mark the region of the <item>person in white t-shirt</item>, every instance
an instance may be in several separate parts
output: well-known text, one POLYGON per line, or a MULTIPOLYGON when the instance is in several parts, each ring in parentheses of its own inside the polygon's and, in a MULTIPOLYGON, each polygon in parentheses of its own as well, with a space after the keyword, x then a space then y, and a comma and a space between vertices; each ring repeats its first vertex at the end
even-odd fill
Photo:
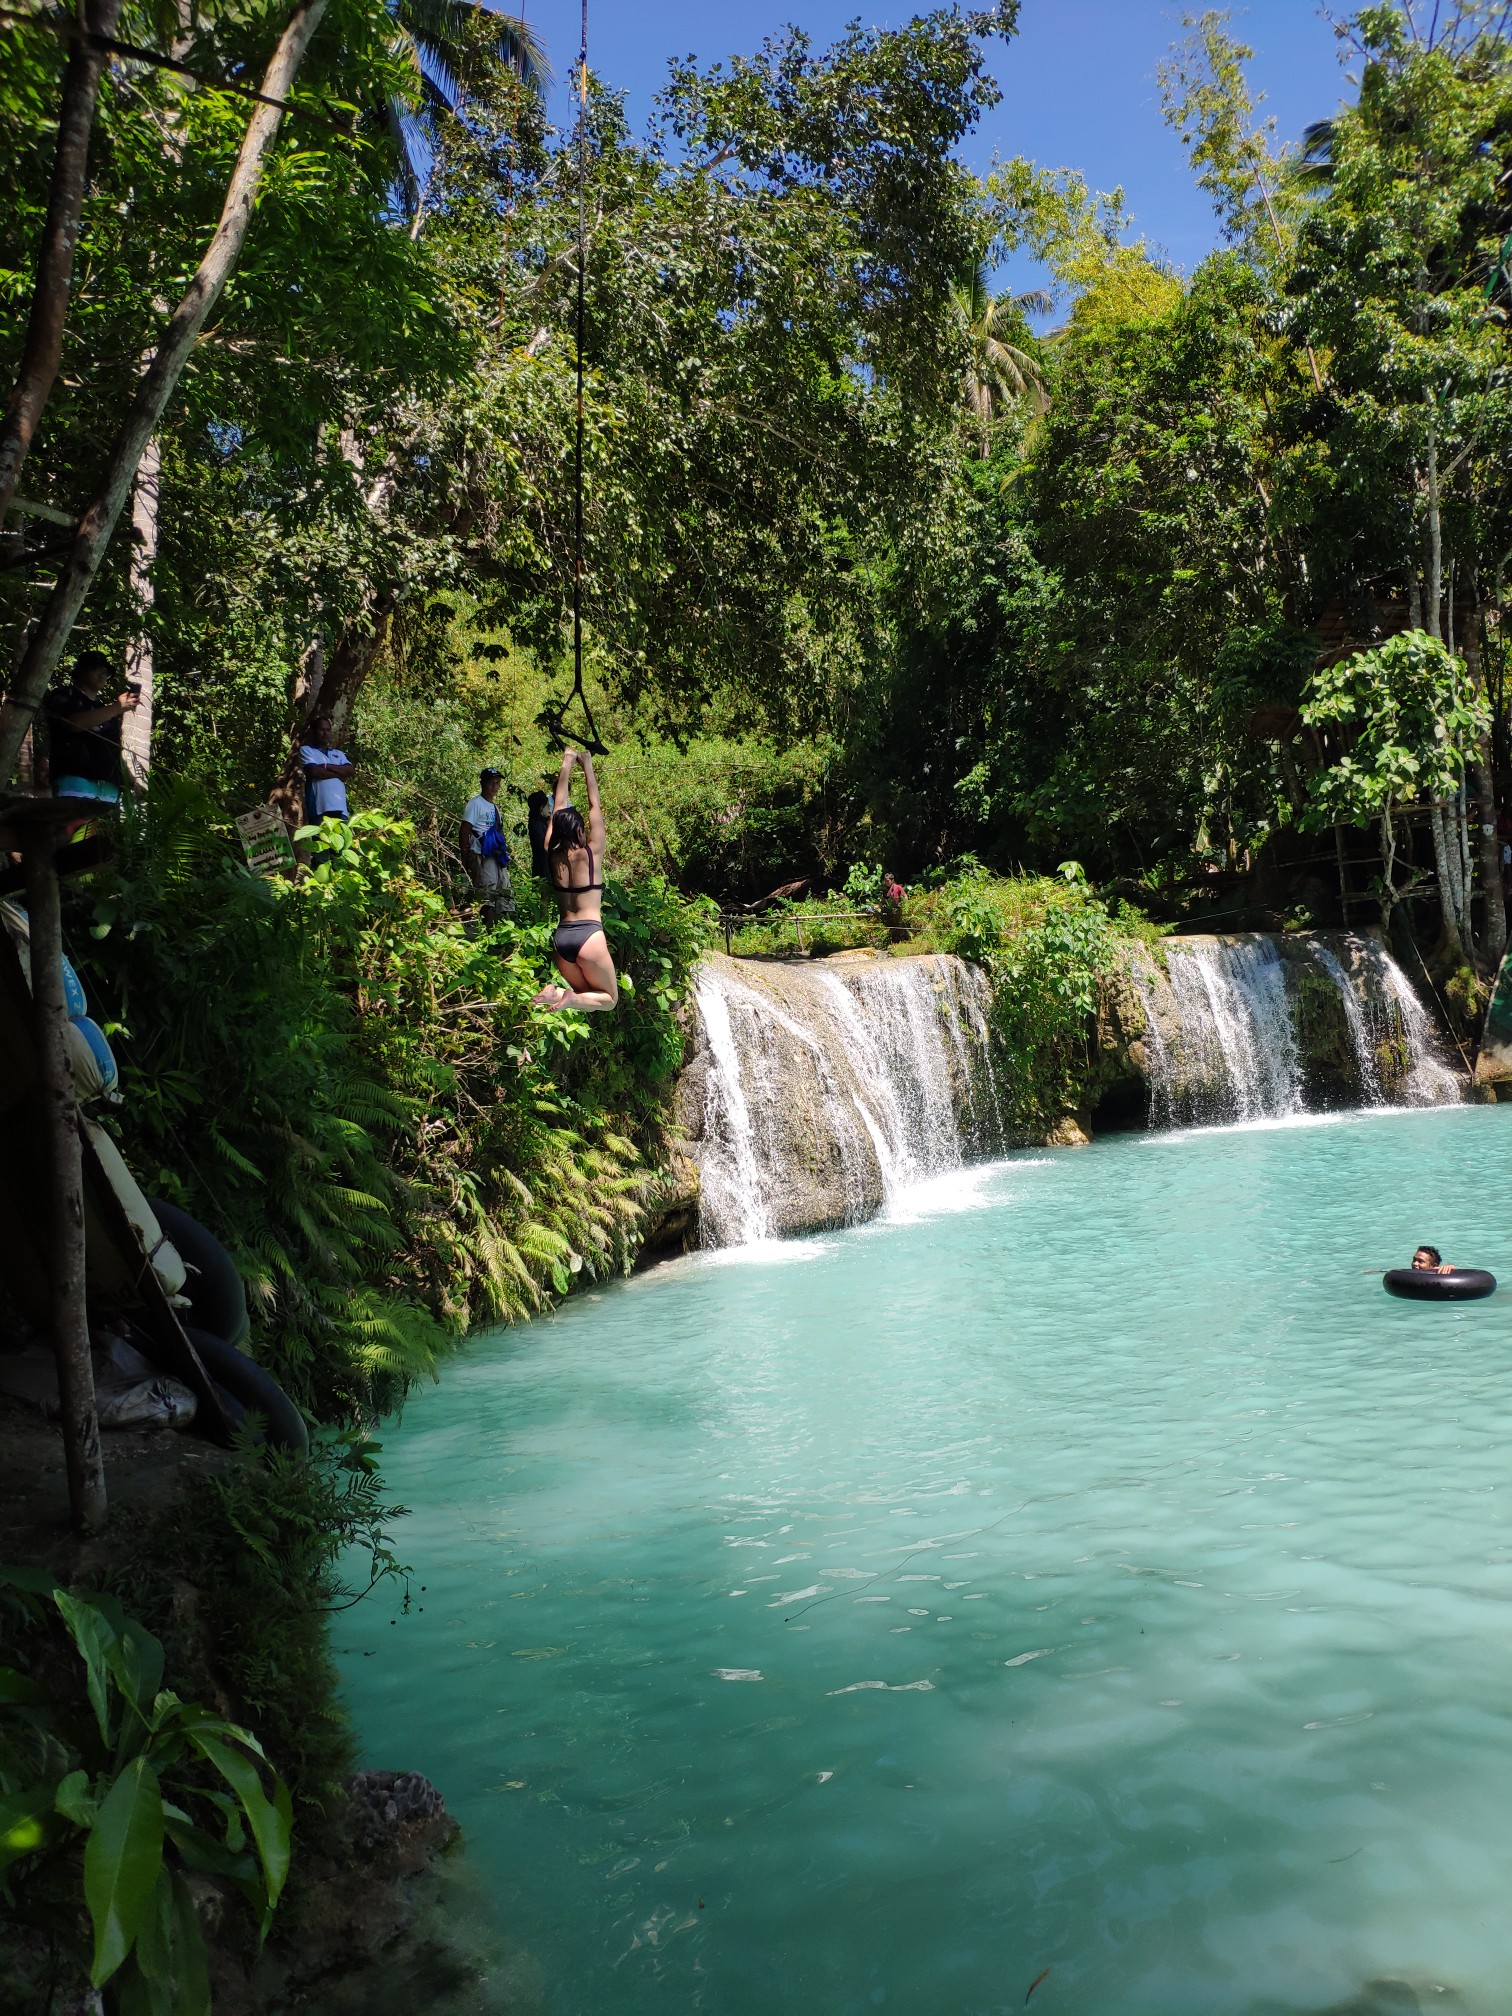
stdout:
POLYGON ((479 791, 464 807, 460 829, 460 841, 463 860, 475 889, 483 899, 483 917, 491 922, 513 911, 512 887, 508 870, 509 855, 503 832, 501 815, 496 802, 502 779, 499 770, 485 767, 480 776, 479 791))

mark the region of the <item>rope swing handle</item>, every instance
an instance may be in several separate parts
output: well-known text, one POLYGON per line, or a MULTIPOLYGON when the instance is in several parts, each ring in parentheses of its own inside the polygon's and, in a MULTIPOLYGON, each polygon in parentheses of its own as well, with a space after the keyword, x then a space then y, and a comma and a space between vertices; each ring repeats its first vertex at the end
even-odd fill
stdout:
POLYGON ((582 625, 582 590, 584 566, 584 345, 587 236, 586 231, 586 184, 589 95, 588 48, 588 0, 582 0, 580 49, 576 67, 578 96, 578 230, 575 307, 575 396, 572 614, 574 678, 571 691, 560 707, 548 707, 541 718, 559 747, 569 742, 563 718, 575 699, 579 705, 589 733, 580 739, 587 752, 599 756, 608 752, 598 733, 583 686, 582 625))

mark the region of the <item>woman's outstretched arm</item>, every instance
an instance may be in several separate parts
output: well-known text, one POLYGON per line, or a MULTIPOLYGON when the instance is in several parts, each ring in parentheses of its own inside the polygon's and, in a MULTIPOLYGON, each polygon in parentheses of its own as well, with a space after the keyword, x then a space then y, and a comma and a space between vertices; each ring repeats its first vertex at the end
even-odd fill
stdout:
POLYGON ((605 824, 591 754, 585 751, 580 758, 586 781, 588 796, 588 819, 587 824, 589 844, 601 857, 604 850, 605 838, 605 824))
POLYGON ((577 752, 569 748, 564 750, 561 768, 553 796, 553 812, 564 809, 571 801, 571 778, 573 767, 579 760, 577 752))

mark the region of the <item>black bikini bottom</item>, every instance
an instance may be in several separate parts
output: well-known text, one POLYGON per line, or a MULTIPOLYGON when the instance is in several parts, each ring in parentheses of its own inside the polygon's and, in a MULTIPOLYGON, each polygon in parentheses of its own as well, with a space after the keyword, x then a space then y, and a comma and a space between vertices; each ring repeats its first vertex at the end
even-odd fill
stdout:
POLYGON ((592 936, 603 931, 603 921, 598 918, 564 919, 555 929, 551 943, 553 951, 562 959, 575 960, 583 947, 592 936))

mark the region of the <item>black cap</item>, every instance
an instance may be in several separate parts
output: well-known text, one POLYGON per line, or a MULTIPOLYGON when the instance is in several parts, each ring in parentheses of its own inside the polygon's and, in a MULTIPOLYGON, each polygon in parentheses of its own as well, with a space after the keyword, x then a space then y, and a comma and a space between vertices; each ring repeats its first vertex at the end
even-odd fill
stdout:
POLYGON ((496 768, 490 767, 485 767, 480 774, 480 781, 484 781, 491 778, 502 778, 502 772, 496 768))

